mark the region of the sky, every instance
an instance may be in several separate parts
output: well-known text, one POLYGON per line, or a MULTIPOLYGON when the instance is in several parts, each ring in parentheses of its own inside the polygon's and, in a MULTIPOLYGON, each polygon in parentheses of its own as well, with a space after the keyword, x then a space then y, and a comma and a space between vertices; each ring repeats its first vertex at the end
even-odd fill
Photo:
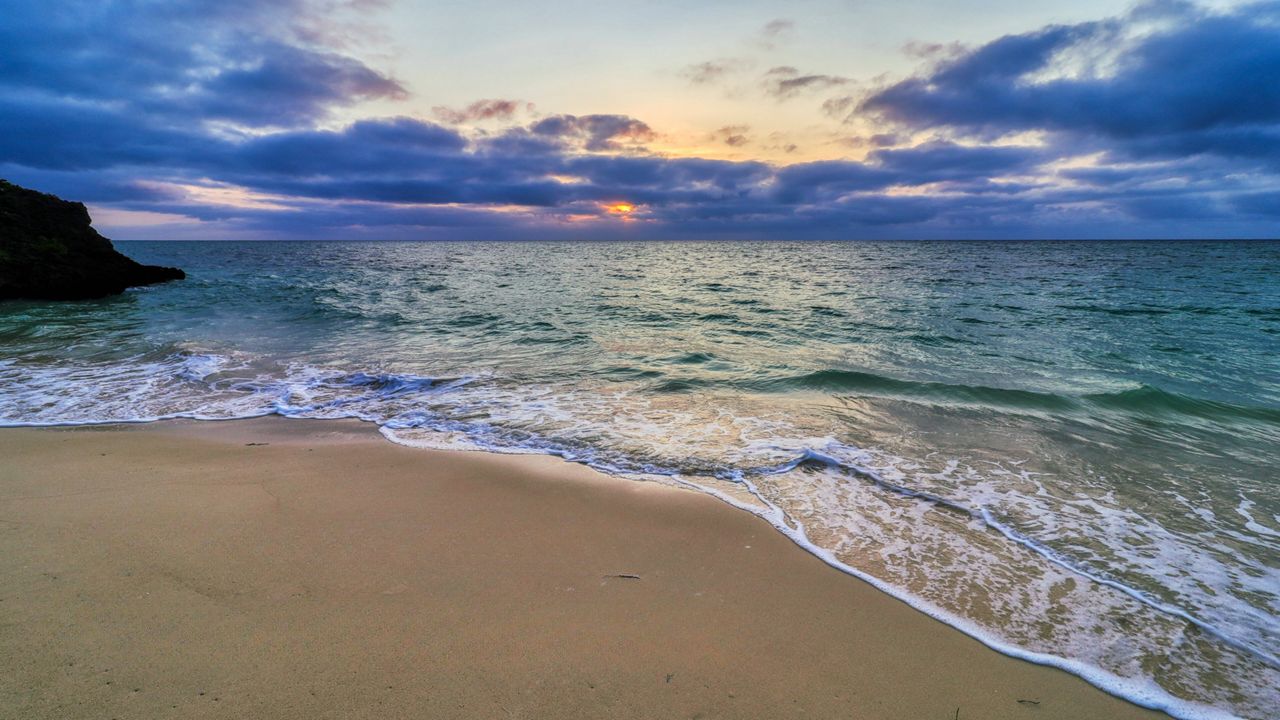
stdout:
POLYGON ((1089 0, 946 2, 942 0, 610 1, 239 0, 0 0, 0 178, 87 203, 98 229, 113 239, 801 239, 1276 237, 1280 214, 1280 2, 1152 0, 1130 5, 1089 0))

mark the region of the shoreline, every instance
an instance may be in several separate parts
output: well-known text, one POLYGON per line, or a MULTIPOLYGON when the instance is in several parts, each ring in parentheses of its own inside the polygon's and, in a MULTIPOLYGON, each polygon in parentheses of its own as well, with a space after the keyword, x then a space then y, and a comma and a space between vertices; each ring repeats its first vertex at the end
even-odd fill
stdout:
POLYGON ((899 718, 1167 717, 1121 700, 1064 671, 1012 658, 827 564, 760 518, 703 493, 615 478, 552 457, 419 449, 393 444, 364 422, 271 418, 0 430, 0 552, 5 680, 0 680, 0 707, 30 718, 122 716, 429 717, 778 717, 787 716, 899 718))

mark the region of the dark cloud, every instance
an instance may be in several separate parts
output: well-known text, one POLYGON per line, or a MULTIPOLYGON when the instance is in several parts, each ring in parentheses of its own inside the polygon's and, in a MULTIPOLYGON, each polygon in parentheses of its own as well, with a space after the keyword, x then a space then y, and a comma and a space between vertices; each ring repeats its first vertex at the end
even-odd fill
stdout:
POLYGON ((159 204, 181 201, 181 195, 167 188, 159 187, 137 179, 131 171, 114 169, 88 172, 77 170, 39 169, 9 164, 0 164, 0 177, 21 177, 31 186, 62 196, 93 204, 108 204, 128 202, 159 204))
POLYGON ((982 181, 992 177, 1007 178, 1033 171, 1048 158, 1041 149, 1028 147, 967 147, 945 142, 933 142, 909 148, 874 151, 864 162, 844 161, 820 161, 793 165, 777 170, 770 192, 777 201, 788 204, 820 204, 842 202, 850 196, 897 187, 916 187, 939 184, 982 181))
POLYGON ((1257 215, 1272 218, 1280 218, 1280 193, 1272 192, 1254 193, 1243 194, 1233 197, 1230 201, 1234 209, 1240 212, 1252 215, 1257 215))
POLYGON ((1248 175, 1239 172, 1242 168, 1235 160, 1203 155, 1193 155, 1182 159, 1133 162, 1081 167, 1067 167, 1056 170, 1055 176, 1079 186, 1095 188, 1104 192, 1132 192, 1142 188, 1168 187, 1192 188, 1203 191, 1227 192, 1237 190, 1247 184, 1248 175))
POLYGON ((562 153, 566 148, 566 144, 561 138, 550 136, 536 135, 524 126, 507 129, 498 134, 479 138, 473 141, 474 152, 485 156, 534 159, 549 155, 562 153))
POLYGON ((244 0, 59 0, 36 4, 5 0, 0 35, 0 90, 6 97, 48 101, 74 99, 84 106, 99 103, 125 114, 184 126, 193 121, 220 121, 248 127, 290 127, 323 119, 334 109, 371 99, 404 97, 406 91, 397 81, 330 47, 316 46, 307 40, 340 3, 315 4, 301 0, 261 3, 244 0))
POLYGON ((562 168, 570 174, 579 176, 591 184, 624 191, 648 189, 658 192, 669 190, 677 192, 704 191, 710 196, 737 195, 758 191, 773 177, 774 169, 764 163, 723 161, 698 158, 667 158, 652 156, 633 157, 623 156, 587 156, 566 159, 562 168))
POLYGON ((1180 194, 1172 197, 1158 196, 1139 196, 1123 199, 1123 206, 1127 214, 1138 219, 1167 220, 1199 220, 1218 219, 1224 216, 1223 210, 1214 196, 1188 196, 1180 194))
POLYGON ((899 82, 872 93, 860 104, 859 111, 915 128, 944 128, 985 137, 1028 131, 1045 131, 1104 139, 1114 151, 1174 157, 1199 152, 1250 155, 1261 151, 1275 156, 1280 102, 1280 3, 1266 2, 1216 14, 1185 5, 1144 5, 1127 17, 1117 20, 1048 27, 1034 32, 1006 36, 939 64, 928 74, 899 82), (1100 47, 1114 48, 1115 56, 1097 69, 1077 62, 1100 47), (1149 29, 1146 22, 1158 11, 1165 23, 1149 29))
POLYGON ((951 180, 1016 176, 1036 170, 1041 164, 1057 156, 1043 148, 1023 146, 965 146, 943 141, 936 141, 909 148, 876 150, 870 154, 869 160, 879 167, 897 174, 911 184, 926 184, 951 180))
POLYGON ((242 52, 234 66, 222 68, 211 77, 190 87, 181 98, 162 97, 144 100, 147 111, 175 111, 184 115, 232 122, 252 126, 297 126, 326 116, 333 107, 379 98, 402 98, 407 94, 399 84, 349 57, 273 42, 260 44, 254 51, 242 52))
POLYGON ((834 201, 851 193, 885 189, 895 183, 896 176, 892 173, 865 163, 846 161, 818 161, 787 166, 778 171, 772 190, 773 199, 785 204, 812 204, 834 201))
POLYGON ((446 155, 455 155, 465 147, 466 140, 454 130, 407 118, 359 121, 340 131, 305 130, 256 136, 220 147, 205 160, 208 164, 220 166, 224 171, 260 173, 296 177, 325 176, 337 173, 366 175, 403 172, 417 169, 446 155))
POLYGON ((531 125, 529 129, 534 135, 563 140, 581 142, 584 149, 590 151, 618 150, 629 147, 633 148, 657 138, 655 132, 644 122, 622 115, 557 115, 545 118, 531 125))
MULTIPOLYGON (((436 108, 440 124, 403 116, 336 124, 335 110, 404 95, 401 84, 354 56, 328 14, 336 2, 56 0, 38 5, 0 0, 0 176, 116 210, 166 213, 182 223, 130 228, 131 237, 599 237, 642 232, 645 237, 926 237, 1187 235, 1202 230, 1237 235, 1269 234, 1280 214, 1280 88, 1280 6, 1272 2, 1215 14, 1177 4, 1143 6, 1120 19, 1043 28, 961 51, 949 46, 926 54, 921 74, 865 95, 828 99, 830 115, 859 111, 893 124, 883 132, 840 141, 866 157, 788 165, 667 157, 646 150, 659 134, 641 119, 615 114, 551 115, 483 133, 453 127, 493 119, 506 126, 529 109, 515 100, 485 99, 463 108, 436 108), (643 223, 580 222, 585 217, 606 218, 605 204, 623 199, 643 207, 643 223), (248 201, 209 199, 221 193, 248 201)), ((777 98, 848 84, 844 78, 778 67, 766 75, 777 98)), ((726 125, 710 135, 715 142, 793 152, 795 144, 776 132, 755 141, 746 125, 726 125)), ((705 83, 720 80, 709 63, 705 83)))
POLYGON ((203 155, 210 148, 220 144, 219 140, 189 127, 176 127, 157 119, 144 117, 98 104, 41 97, 17 97, 0 95, 0 161, 38 168, 70 170, 107 168, 123 165, 162 165, 179 164, 203 155))

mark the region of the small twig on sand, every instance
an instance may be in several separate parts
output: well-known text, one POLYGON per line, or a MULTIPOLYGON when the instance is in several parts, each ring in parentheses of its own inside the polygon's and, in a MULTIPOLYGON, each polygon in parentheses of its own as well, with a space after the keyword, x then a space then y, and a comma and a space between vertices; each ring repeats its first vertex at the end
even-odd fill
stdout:
POLYGON ((1021 699, 1016 700, 1019 704, 1030 705, 1034 705, 1038 706, 1041 702, 1037 700, 1021 699))
POLYGON ((261 442, 251 442, 244 445, 250 447, 255 446, 264 446, 269 445, 269 443, 261 442))
POLYGON ((639 580, 642 576, 635 574, 631 574, 624 573, 620 574, 613 574, 602 576, 607 579, 609 578, 630 579, 639 580))
POLYGON ((954 714, 954 720, 959 720, 959 715, 960 711, 959 707, 957 707, 954 714))

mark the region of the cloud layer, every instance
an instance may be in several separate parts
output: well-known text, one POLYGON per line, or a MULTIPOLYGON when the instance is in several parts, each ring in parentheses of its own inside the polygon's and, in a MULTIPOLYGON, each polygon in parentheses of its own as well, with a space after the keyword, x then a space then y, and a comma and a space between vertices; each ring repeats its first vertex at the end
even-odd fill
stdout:
MULTIPOLYGON (((826 113, 875 123, 881 132, 844 143, 867 153, 862 160, 833 160, 787 165, 663 156, 648 149, 661 135, 641 119, 616 114, 540 115, 526 102, 490 99, 459 108, 435 106, 433 118, 380 117, 335 124, 336 114, 368 101, 414 100, 402 82, 357 58, 340 23, 344 3, 297 0, 282 3, 126 0, 31 4, 0 0, 0 165, 0 176, 118 211, 159 213, 159 226, 127 228, 130 236, 237 237, 775 237, 779 238, 1268 235, 1280 213, 1280 3, 1266 2, 1217 13, 1174 2, 1142 5, 1122 17, 1042 28, 968 48, 945 47, 923 54, 921 73, 860 94, 825 97, 826 113), (623 219, 608 213, 607 205, 624 201, 637 207, 623 219)), ((780 99, 804 93, 816 100, 850 86, 842 75, 807 74, 779 65, 765 90, 780 99)), ((751 143, 745 121, 710 132, 711 143, 742 149, 751 143)), ((706 65, 689 76, 696 82, 714 82, 719 66, 706 65)), ((775 21, 769 38, 793 32, 790 22, 775 21)))

